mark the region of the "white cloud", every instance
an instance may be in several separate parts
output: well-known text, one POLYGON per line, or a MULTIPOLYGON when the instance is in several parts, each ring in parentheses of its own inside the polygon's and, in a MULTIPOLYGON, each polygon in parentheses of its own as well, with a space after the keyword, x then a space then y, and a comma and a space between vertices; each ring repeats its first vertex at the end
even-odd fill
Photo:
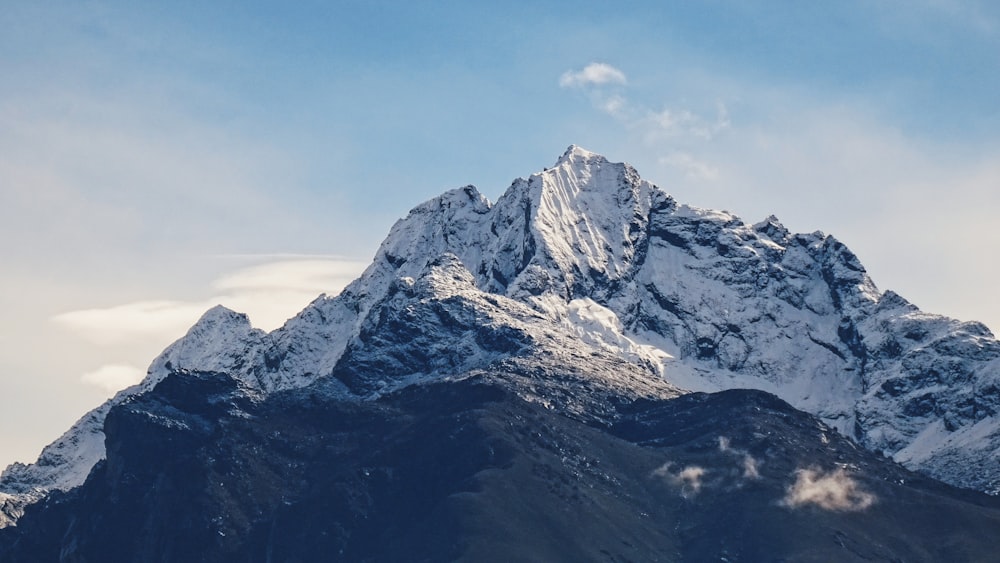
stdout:
POLYGON ((750 455, 747 451, 731 447, 729 439, 721 435, 718 439, 720 452, 731 454, 741 459, 741 467, 743 472, 742 477, 745 479, 755 480, 760 478, 759 463, 757 459, 750 455))
POLYGON ((610 116, 628 130, 637 134, 647 146, 674 146, 668 153, 660 158, 660 163, 681 171, 685 178, 695 180, 716 180, 720 172, 717 167, 691 154, 691 146, 710 142, 731 126, 728 107, 720 101, 716 103, 714 118, 685 108, 665 107, 653 109, 641 103, 634 102, 619 91, 614 91, 600 87, 609 84, 626 85, 624 73, 604 63, 593 63, 582 70, 566 72, 560 77, 560 86, 584 89, 596 109, 610 116))
POLYGON ((148 300, 135 302, 104 308, 96 308, 73 311, 59 314, 52 318, 54 322, 77 333, 81 337, 98 345, 111 346, 148 338, 169 335, 180 336, 207 309, 206 302, 190 302, 163 300, 148 300))
POLYGON ((684 108, 662 107, 656 110, 634 102, 619 92, 610 92, 596 89, 591 92, 591 100, 596 108, 614 118, 625 127, 637 133, 649 144, 668 141, 677 142, 710 141, 731 126, 728 108, 721 101, 716 104, 715 115, 712 117, 684 108))
MULTIPOLYGON (((299 158, 268 139, 243 136, 227 125, 193 115, 179 100, 166 94, 171 88, 144 83, 117 86, 109 92, 95 92, 46 84, 19 95, 3 96, 0 112, 0 228, 4 239, 27 241, 11 247, 7 263, 34 270, 39 277, 57 272, 74 272, 74 285, 125 285, 121 271, 129 267, 144 270, 127 277, 146 277, 145 286, 155 285, 148 272, 193 251, 209 254, 244 248, 267 248, 276 241, 296 241, 330 228, 309 218, 311 207, 303 204, 299 158), (279 232, 259 227, 263 223, 282 226, 279 232), (287 194, 279 195, 274 187, 280 185, 287 194)), ((184 278, 175 271, 161 278, 184 278)))
POLYGON ((787 490, 781 504, 790 508, 797 508, 811 504, 827 510, 840 511, 858 511, 868 509, 876 500, 876 496, 863 490, 858 483, 849 476, 842 467, 826 474, 817 469, 800 469, 796 471, 796 480, 787 490))
POLYGON ((80 378, 82 382, 99 387, 107 392, 109 396, 120 390, 140 382, 146 373, 143 370, 134 366, 125 364, 110 364, 99 367, 95 370, 85 373, 80 378))
POLYGON ((686 109, 680 109, 664 108, 658 111, 647 110, 644 118, 637 125, 645 129, 645 134, 656 137, 692 137, 708 141, 731 126, 727 107, 719 101, 716 106, 716 115, 713 119, 707 118, 686 109))
POLYGON ((617 84, 622 85, 626 84, 626 76, 622 71, 608 64, 604 63, 592 62, 581 70, 577 71, 568 71, 562 74, 559 81, 559 85, 564 88, 572 88, 611 84, 617 84))
POLYGON ((613 94, 606 97, 596 100, 601 110, 614 117, 623 118, 628 110, 628 102, 626 98, 618 94, 613 94))
POLYGON ((214 287, 222 291, 274 289, 305 291, 317 294, 325 292, 334 294, 355 278, 365 265, 361 262, 341 259, 313 258, 310 259, 287 260, 252 266, 224 276, 213 283, 214 287))
POLYGON ((685 177, 692 179, 707 180, 714 180, 718 178, 719 174, 719 170, 711 165, 696 158, 692 155, 688 153, 679 151, 674 151, 660 158, 659 162, 681 171, 685 177))
POLYGON ((246 268, 222 277, 213 283, 214 288, 228 293, 213 299, 235 310, 247 313, 254 325, 265 330, 271 330, 278 327, 320 294, 335 295, 360 274, 366 265, 362 262, 338 258, 311 258, 272 262, 246 268))
POLYGON ((686 498, 697 495, 700 491, 703 485, 702 479, 707 470, 699 466, 686 466, 676 473, 671 470, 673 466, 673 462, 668 462, 653 471, 653 475, 666 479, 668 483, 680 489, 681 495, 686 498))
POLYGON ((103 348, 102 357, 114 360, 79 377, 82 382, 101 389, 110 395, 141 380, 146 372, 127 362, 149 360, 147 356, 135 358, 132 351, 161 350, 186 332, 206 310, 218 304, 246 313, 256 327, 268 330, 277 328, 321 293, 336 294, 362 271, 363 263, 345 259, 312 256, 281 260, 243 268, 221 276, 211 284, 212 289, 225 293, 200 300, 144 300, 107 307, 71 311, 55 315, 52 320, 78 337, 103 348))
POLYGON ((53 316, 53 321, 95 344, 106 346, 113 346, 142 340, 157 339, 166 344, 179 337, 208 309, 217 304, 222 304, 234 310, 246 313, 256 327, 271 330, 278 327, 321 293, 335 295, 362 271, 362 262, 333 258, 325 259, 285 260, 248 267, 220 277, 211 286, 224 293, 196 301, 152 300, 139 301, 103 308, 96 308, 66 312, 53 316))

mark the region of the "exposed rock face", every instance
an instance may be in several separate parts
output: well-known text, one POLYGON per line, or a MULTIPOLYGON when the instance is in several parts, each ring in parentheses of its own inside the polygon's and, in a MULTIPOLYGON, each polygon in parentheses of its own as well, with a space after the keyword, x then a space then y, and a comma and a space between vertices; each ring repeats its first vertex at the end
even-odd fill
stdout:
POLYGON ((573 146, 551 168, 515 182, 495 204, 470 186, 450 191, 417 207, 395 225, 367 270, 337 297, 320 297, 271 334, 253 329, 244 315, 216 307, 152 363, 147 380, 92 412, 46 450, 35 465, 12 465, 0 478, 7 521, 16 519, 20 506, 51 491, 78 487, 105 453, 103 424, 111 408, 147 391, 170 374, 184 370, 226 373, 261 397, 319 385, 332 400, 373 401, 407 386, 488 374, 502 367, 520 376, 506 378, 508 388, 521 397, 588 420, 603 416, 606 400, 667 399, 684 392, 747 388, 769 391, 875 452, 892 456, 910 468, 953 484, 994 493, 1000 490, 1000 345, 983 325, 923 313, 893 292, 880 293, 854 254, 830 235, 789 233, 773 216, 751 225, 730 214, 681 205, 631 168, 573 146))
POLYGON ((50 561, 484 561, 505 560, 586 561, 818 560, 829 561, 982 561, 994 557, 1000 544, 1000 499, 943 485, 863 449, 813 417, 764 392, 747 390, 688 394, 678 398, 605 401, 606 412, 584 420, 560 407, 524 400, 517 390, 532 381, 542 397, 557 380, 581 390, 591 383, 585 372, 536 374, 509 366, 453 380, 410 386, 366 402, 339 398, 342 390, 321 380, 312 386, 264 395, 221 373, 179 372, 165 376, 151 392, 134 396, 113 407, 106 418, 107 459, 98 464, 85 484, 67 493, 55 493, 29 508, 16 527, 0 530, 0 561, 42 563, 50 561))

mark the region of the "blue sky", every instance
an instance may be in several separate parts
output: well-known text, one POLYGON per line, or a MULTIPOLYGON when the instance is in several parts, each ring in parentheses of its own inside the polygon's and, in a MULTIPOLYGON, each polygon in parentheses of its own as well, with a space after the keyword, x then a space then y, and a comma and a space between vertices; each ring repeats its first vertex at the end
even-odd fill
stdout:
POLYGON ((833 233, 856 251, 881 289, 894 289, 926 310, 1000 327, 1000 306, 995 298, 1000 236, 993 226, 1000 204, 1000 9, 987 2, 938 0, 810 2, 517 2, 483 5, 467 2, 41 2, 14 3, 0 11, 0 183, 0 302, 6 321, 0 329, 0 396, 18 398, 0 414, 4 427, 39 419, 33 431, 3 435, 0 463, 29 458, 114 388, 141 374, 149 360, 217 300, 248 312, 256 323, 271 329, 321 291, 335 291, 363 267, 393 222, 415 205, 447 189, 471 183, 495 200, 513 179, 550 166, 571 142, 625 162, 687 204, 730 210, 754 222, 774 212, 791 230, 833 233))

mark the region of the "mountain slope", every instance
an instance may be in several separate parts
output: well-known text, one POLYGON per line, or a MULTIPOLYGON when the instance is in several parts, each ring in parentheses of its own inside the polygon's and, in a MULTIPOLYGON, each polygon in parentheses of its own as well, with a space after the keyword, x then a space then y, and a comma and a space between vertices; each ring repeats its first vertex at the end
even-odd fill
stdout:
MULTIPOLYGON (((222 373, 176 372, 165 377, 152 392, 136 396, 112 408, 106 420, 108 455, 83 486, 30 507, 16 528, 0 529, 0 560, 13 562, 82 561, 465 561, 786 560, 809 561, 984 561, 994 556, 1000 540, 1000 502, 994 497, 960 491, 913 473, 860 448, 811 416, 766 393, 745 390, 607 403, 613 410, 588 421, 519 397, 516 381, 533 380, 544 386, 547 379, 514 368, 489 370, 451 381, 409 386, 367 402, 343 399, 325 383, 264 396, 222 373)), ((569 382, 587 375, 551 373, 569 382)))
POLYGON ((20 505, 49 491, 75 488, 105 453, 99 443, 106 412, 179 370, 224 372, 263 396, 318 384, 338 399, 373 400, 412 384, 438 381, 511 363, 542 376, 573 368, 587 375, 545 395, 532 388, 539 377, 524 379, 516 389, 520 396, 577 415, 603 408, 600 397, 669 398, 681 392, 749 388, 771 392, 869 448, 952 484, 990 492, 1000 490, 1000 386, 1000 346, 984 326, 926 314, 892 292, 880 293, 854 254, 835 238, 819 233, 791 234, 773 217, 751 225, 730 214, 681 205, 630 167, 573 146, 551 168, 517 181, 493 204, 471 186, 453 190, 416 207, 393 227, 367 270, 338 296, 318 298, 278 330, 267 334, 252 328, 245 316, 216 307, 152 363, 146 380, 92 413, 45 451, 38 464, 12 466, 0 478, 0 492, 14 495, 8 510, 15 518, 20 505))

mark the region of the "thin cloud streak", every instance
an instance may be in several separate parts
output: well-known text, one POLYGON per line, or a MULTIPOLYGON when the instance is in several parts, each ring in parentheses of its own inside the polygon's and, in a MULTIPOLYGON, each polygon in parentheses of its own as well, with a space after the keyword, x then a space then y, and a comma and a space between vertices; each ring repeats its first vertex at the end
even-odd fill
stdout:
POLYGON ((94 308, 67 312, 56 315, 52 320, 58 325, 97 345, 104 346, 120 345, 152 337, 161 338, 167 335, 180 334, 204 312, 206 302, 190 302, 163 300, 151 300, 134 302, 103 308, 94 308))
POLYGON ((124 364, 108 364, 83 374, 79 379, 84 383, 95 386, 103 390, 110 397, 120 390, 140 382, 145 375, 145 371, 132 365, 124 364))
POLYGON ((125 100, 119 106, 79 93, 73 96, 50 95, 0 106, 0 184, 6 186, 0 196, 0 218, 7 232, 33 233, 31 246, 11 247, 17 259, 46 269, 51 265, 39 263, 43 256, 61 256, 67 268, 91 274, 87 266, 96 261, 136 262, 156 254, 169 261, 165 254, 186 247, 203 251, 265 245, 269 235, 254 225, 263 220, 299 226, 303 221, 285 221, 294 210, 268 191, 269 186, 289 177, 289 158, 264 142, 242 140, 218 126, 193 121, 178 108, 163 107, 147 113, 125 100))
POLYGON ((739 461, 743 472, 742 477, 749 480, 755 480, 760 478, 760 462, 745 450, 732 447, 728 438, 723 436, 718 437, 719 452, 730 454, 741 460, 739 461))
POLYGON ((161 300, 138 301, 107 307, 71 311, 55 315, 51 320, 77 337, 105 350, 105 357, 113 360, 85 373, 79 378, 82 382, 99 388, 110 394, 138 382, 145 372, 123 360, 131 349, 152 347, 162 349, 185 333, 206 310, 218 304, 246 313, 257 328, 272 330, 278 327, 322 293, 336 295, 361 272, 364 263, 343 259, 312 259, 307 260, 287 260, 256 265, 223 275, 212 283, 212 288, 226 293, 195 301, 161 300))
POLYGON ((328 291, 338 291, 357 276, 367 264, 356 261, 325 259, 300 259, 300 260, 276 262, 249 267, 225 276, 215 281, 212 286, 222 291, 273 289, 293 290, 320 293, 328 291))
POLYGON ((690 147, 708 143, 731 127, 728 107, 720 101, 716 103, 716 115, 712 119, 685 108, 662 107, 654 109, 635 102, 625 95, 623 87, 609 92, 604 86, 611 83, 624 87, 627 83, 622 72, 619 80, 612 80, 603 76, 611 72, 603 67, 616 70, 607 64, 597 68, 593 62, 581 71, 564 73, 559 80, 563 88, 572 87, 585 91, 595 108, 610 116, 627 130, 641 138, 646 146, 667 145, 671 148, 659 158, 659 163, 679 170, 690 180, 712 181, 718 179, 718 170, 716 166, 692 154, 690 147))
POLYGON ((952 23, 968 31, 994 36, 1000 29, 1000 21, 996 16, 995 10, 991 12, 990 1, 984 2, 974 0, 885 0, 879 2, 888 7, 882 14, 888 24, 900 25, 900 23, 912 25, 919 23, 925 26, 940 28, 943 22, 952 23))
POLYGON ((676 169, 682 172, 686 178, 701 180, 716 180, 719 175, 719 170, 713 166, 705 162, 699 160, 689 153, 678 151, 674 151, 660 158, 659 162, 676 169))
POLYGON ((151 337, 179 336, 208 309, 219 303, 248 314, 255 326, 268 330, 275 328, 321 293, 335 295, 361 272, 364 264, 356 261, 315 259, 274 262, 242 269, 219 278, 211 285, 217 290, 224 290, 228 293, 196 301, 153 300, 133 302, 110 307, 86 309, 58 314, 52 319, 55 323, 98 345, 111 346, 151 337))

